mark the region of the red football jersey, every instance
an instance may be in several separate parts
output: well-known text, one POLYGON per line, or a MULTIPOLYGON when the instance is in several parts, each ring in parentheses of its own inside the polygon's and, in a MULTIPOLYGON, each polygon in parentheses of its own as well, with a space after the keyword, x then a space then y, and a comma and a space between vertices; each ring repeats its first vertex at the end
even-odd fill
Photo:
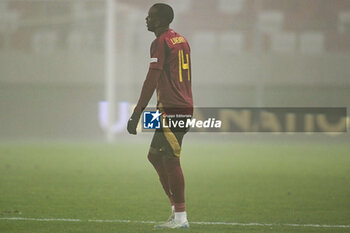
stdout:
POLYGON ((165 109, 172 108, 176 108, 187 109, 184 112, 192 114, 193 108, 193 101, 191 83, 192 78, 191 73, 190 46, 184 37, 170 29, 169 29, 152 42, 150 54, 151 54, 150 69, 157 69, 162 71, 161 77, 158 81, 156 90, 157 90, 158 107, 161 104, 165 109))

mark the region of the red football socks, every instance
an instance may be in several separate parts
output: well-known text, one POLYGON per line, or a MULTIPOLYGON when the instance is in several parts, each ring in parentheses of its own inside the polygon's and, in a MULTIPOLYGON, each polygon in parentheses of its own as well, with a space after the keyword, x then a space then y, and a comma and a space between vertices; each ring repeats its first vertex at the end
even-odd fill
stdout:
POLYGON ((157 172, 162 186, 172 205, 174 205, 175 204, 171 193, 169 187, 167 174, 163 166, 162 159, 163 156, 160 155, 155 153, 149 152, 148 157, 148 159, 154 167, 157 172))
POLYGON ((179 158, 175 157, 168 157, 160 154, 149 152, 148 157, 149 161, 151 162, 158 174, 161 183, 165 192, 168 196, 171 204, 175 206, 175 212, 185 212, 184 185, 184 179, 181 167, 179 158))
POLYGON ((162 156, 163 166, 164 167, 167 174, 169 186, 174 200, 175 206, 175 212, 181 212, 185 211, 184 187, 184 178, 181 167, 180 163, 180 159, 176 157, 172 157, 162 156))

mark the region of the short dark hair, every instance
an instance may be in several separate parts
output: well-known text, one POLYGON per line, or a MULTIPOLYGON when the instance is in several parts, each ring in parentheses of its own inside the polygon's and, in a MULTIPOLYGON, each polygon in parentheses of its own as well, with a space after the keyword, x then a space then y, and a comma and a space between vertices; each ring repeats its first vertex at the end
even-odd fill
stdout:
POLYGON ((168 25, 173 21, 174 17, 174 13, 172 7, 166 4, 162 3, 157 3, 152 6, 153 7, 157 9, 157 15, 161 21, 162 24, 168 25))

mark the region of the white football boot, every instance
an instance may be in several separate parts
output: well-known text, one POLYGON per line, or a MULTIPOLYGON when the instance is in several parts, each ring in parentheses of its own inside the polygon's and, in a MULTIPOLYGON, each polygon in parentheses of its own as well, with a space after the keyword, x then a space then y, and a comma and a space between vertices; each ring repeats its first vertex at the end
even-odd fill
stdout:
POLYGON ((175 218, 175 214, 174 209, 171 213, 171 214, 166 222, 162 224, 154 226, 157 228, 170 228, 167 226, 170 226, 172 222, 175 218))
POLYGON ((189 228, 189 224, 187 220, 187 219, 183 222, 182 223, 175 221, 175 213, 173 210, 172 212, 168 219, 165 223, 158 225, 154 226, 157 228, 189 228))
POLYGON ((170 229, 179 228, 188 228, 190 227, 188 221, 186 221, 182 223, 178 223, 174 220, 170 221, 163 224, 155 226, 158 228, 172 228, 170 229))

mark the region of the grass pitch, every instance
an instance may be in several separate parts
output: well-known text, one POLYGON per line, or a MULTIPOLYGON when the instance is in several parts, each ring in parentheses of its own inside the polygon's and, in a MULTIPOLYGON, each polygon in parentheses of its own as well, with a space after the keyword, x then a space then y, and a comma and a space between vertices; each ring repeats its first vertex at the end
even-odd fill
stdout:
POLYGON ((169 212, 168 200, 162 190, 155 171, 147 159, 148 144, 100 145, 44 145, 0 144, 0 233, 77 233, 81 232, 104 233, 121 232, 125 233, 146 232, 276 232, 280 233, 297 232, 350 232, 350 147, 335 145, 292 145, 212 144, 193 144, 186 140, 182 155, 182 164, 185 176, 187 209, 191 228, 187 230, 175 230, 153 229, 153 224, 139 221, 163 221, 167 219, 169 212), (268 226, 246 225, 204 225, 208 222, 261 223, 272 224, 268 226), (92 222, 88 220, 129 220, 137 222, 92 222), (306 226, 302 224, 337 225, 347 225, 344 227, 306 226), (78 219, 81 221, 69 222, 58 219, 78 219), (8 220, 14 217, 28 220, 8 220), (53 221, 36 221, 41 219, 53 219, 53 221), (198 225, 193 222, 203 222, 198 225), (299 224, 294 226, 285 224, 299 224))

